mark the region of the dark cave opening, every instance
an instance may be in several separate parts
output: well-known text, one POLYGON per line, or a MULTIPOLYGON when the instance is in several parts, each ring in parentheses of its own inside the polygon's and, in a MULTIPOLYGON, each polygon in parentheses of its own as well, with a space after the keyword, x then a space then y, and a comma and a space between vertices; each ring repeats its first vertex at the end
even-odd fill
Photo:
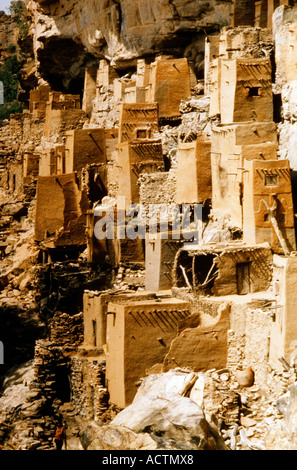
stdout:
POLYGON ((40 62, 39 71, 40 75, 46 80, 54 91, 59 91, 70 94, 78 94, 82 97, 84 85, 85 68, 99 62, 94 56, 86 51, 82 44, 78 43, 71 39, 67 38, 51 38, 44 41, 44 47, 38 50, 38 61, 40 62))
POLYGON ((64 403, 69 402, 71 399, 71 389, 69 375, 69 367, 66 365, 62 366, 60 366, 56 367, 55 372, 55 377, 56 385, 55 389, 56 389, 57 398, 61 400, 64 403))

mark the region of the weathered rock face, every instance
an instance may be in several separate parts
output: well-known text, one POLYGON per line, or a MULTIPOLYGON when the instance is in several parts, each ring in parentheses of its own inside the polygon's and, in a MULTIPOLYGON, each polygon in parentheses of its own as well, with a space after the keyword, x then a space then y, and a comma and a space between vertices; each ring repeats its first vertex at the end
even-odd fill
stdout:
POLYGON ((296 80, 297 60, 296 48, 297 42, 296 30, 297 16, 297 12, 296 8, 291 8, 283 5, 275 10, 273 17, 273 28, 275 44, 276 77, 274 89, 274 93, 281 95, 282 105, 282 119, 279 125, 279 157, 285 159, 289 159, 291 167, 295 172, 297 167, 296 153, 295 148, 296 148, 297 102, 297 84, 296 80))
POLYGON ((101 428, 96 422, 92 422, 83 432, 81 436, 81 440, 84 450, 152 450, 157 449, 157 444, 147 433, 138 434, 125 427, 120 426, 108 425, 101 428))
POLYGON ((273 17, 273 29, 275 44, 275 56, 277 68, 276 69, 276 82, 279 89, 287 83, 295 80, 296 74, 296 65, 297 61, 296 48, 296 42, 297 38, 296 33, 296 25, 297 17, 295 8, 287 7, 283 5, 275 10, 273 17))
MULTIPOLYGON (((55 85, 62 85, 56 81, 63 82, 64 86, 75 86, 75 80, 81 78, 81 73, 85 65, 96 59, 104 57, 117 66, 123 66, 138 57, 163 52, 179 51, 182 55, 185 48, 198 41, 203 48, 201 38, 205 32, 229 24, 231 11, 231 0, 161 0, 157 3, 153 0, 81 0, 77 1, 33 0, 26 0, 28 10, 32 16, 32 24, 31 31, 34 37, 35 52, 41 76, 47 80, 56 82, 55 85)), ((186 54, 192 54, 192 52, 188 50, 186 54)))
POLYGON ((4 59, 10 55, 11 55, 11 51, 15 51, 17 46, 17 32, 16 25, 13 20, 12 16, 7 16, 4 12, 0 12, 0 47, 1 57, 0 61, 3 62, 3 58, 4 59))

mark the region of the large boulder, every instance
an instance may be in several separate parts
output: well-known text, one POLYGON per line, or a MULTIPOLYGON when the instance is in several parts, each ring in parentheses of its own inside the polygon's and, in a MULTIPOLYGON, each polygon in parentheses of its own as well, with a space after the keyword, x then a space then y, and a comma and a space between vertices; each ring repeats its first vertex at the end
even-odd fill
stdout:
POLYGON ((99 427, 88 446, 88 449, 109 449, 113 447, 104 447, 107 441, 110 446, 112 442, 111 436, 115 436, 114 449, 118 448, 120 442, 124 443, 125 449, 136 449, 141 444, 142 448, 151 449, 216 450, 226 450, 224 442, 216 428, 207 421, 201 407, 193 400, 185 396, 196 381, 198 376, 191 372, 183 372, 179 370, 171 370, 166 373, 151 375, 144 379, 131 405, 119 413, 108 426, 99 427))
POLYGON ((94 422, 88 425, 86 429, 82 433, 80 438, 82 446, 86 450, 153 450, 157 448, 156 442, 146 433, 140 433, 138 434, 123 426, 107 425, 103 427, 94 422))

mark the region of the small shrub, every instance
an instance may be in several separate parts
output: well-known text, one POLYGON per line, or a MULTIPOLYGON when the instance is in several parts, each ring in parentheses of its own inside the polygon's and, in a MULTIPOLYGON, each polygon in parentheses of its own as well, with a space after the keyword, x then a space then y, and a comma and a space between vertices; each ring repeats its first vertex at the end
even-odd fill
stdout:
POLYGON ((26 38, 28 34, 28 26, 26 20, 26 9, 25 4, 23 0, 12 0, 10 3, 9 10, 11 14, 16 16, 15 20, 19 30, 19 38, 22 39, 26 38))
POLYGON ((22 113, 22 104, 17 101, 16 101, 9 103, 5 103, 4 105, 0 105, 0 121, 2 121, 6 119, 9 119, 11 114, 20 113, 22 113))

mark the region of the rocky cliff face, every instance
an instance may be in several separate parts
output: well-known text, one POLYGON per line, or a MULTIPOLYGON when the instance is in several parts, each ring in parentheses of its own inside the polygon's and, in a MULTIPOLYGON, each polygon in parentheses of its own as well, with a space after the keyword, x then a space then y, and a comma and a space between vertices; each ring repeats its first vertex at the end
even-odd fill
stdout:
POLYGON ((0 12, 0 62, 2 66, 5 59, 11 55, 11 53, 15 51, 17 47, 17 32, 16 25, 11 17, 6 15, 4 12, 0 12))
POLYGON ((85 65, 99 58, 105 58, 118 68, 128 67, 135 58, 161 53, 197 54, 202 51, 205 33, 217 30, 230 22, 232 0, 161 0, 157 2, 153 0, 57 0, 26 0, 28 11, 32 18, 31 32, 34 38, 35 53, 40 76, 50 82, 52 86, 58 87, 62 85, 71 90, 82 76, 82 71, 85 65), (194 46, 198 42, 198 49, 194 46))
POLYGON ((281 112, 282 116, 278 126, 279 130, 279 157, 284 159, 288 158, 292 169, 295 173, 297 169, 296 148, 297 110, 297 83, 296 79, 297 63, 297 55, 296 51, 297 37, 296 33, 297 19, 297 12, 296 8, 291 8, 283 5, 276 9, 273 18, 273 29, 275 45, 276 77, 274 87, 274 92, 280 96, 282 104, 281 112))

